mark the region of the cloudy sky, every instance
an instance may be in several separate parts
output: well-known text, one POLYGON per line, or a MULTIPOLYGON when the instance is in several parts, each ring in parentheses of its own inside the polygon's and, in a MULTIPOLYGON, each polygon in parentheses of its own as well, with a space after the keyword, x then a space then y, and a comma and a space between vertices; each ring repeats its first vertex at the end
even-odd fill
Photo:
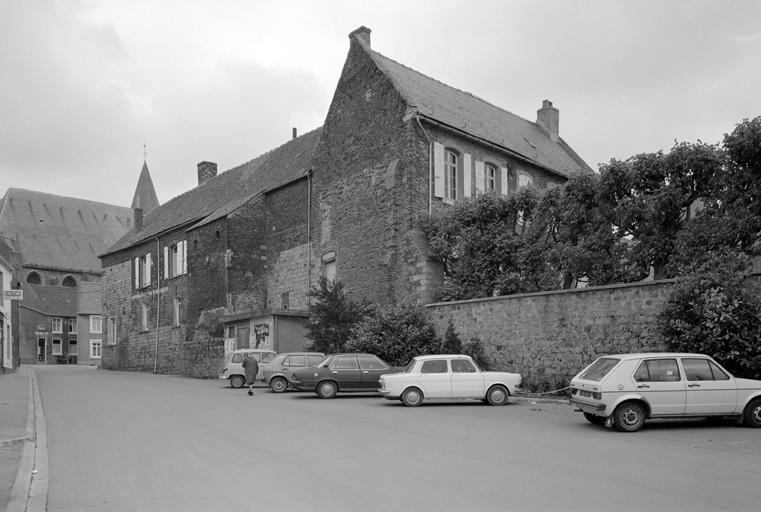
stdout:
POLYGON ((196 163, 205 160, 217 162, 221 173, 290 140, 292 126, 302 133, 322 125, 349 47, 348 33, 363 25, 372 29, 372 49, 414 69, 532 121, 545 98, 560 109, 560 135, 594 168, 608 160, 672 147, 675 141, 718 143, 739 121, 761 115, 761 3, 757 0, 632 0, 527 1, 503 0, 215 0, 0 0, 0 194, 14 187, 129 206, 147 148, 147 162, 161 203, 197 185, 196 163))

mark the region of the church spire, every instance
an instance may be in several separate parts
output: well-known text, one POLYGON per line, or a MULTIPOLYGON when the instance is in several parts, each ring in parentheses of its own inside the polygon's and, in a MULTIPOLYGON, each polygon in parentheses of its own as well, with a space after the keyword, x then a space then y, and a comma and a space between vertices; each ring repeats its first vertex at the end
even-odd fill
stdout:
POLYGON ((132 209, 141 208, 145 215, 154 208, 160 205, 155 190, 147 165, 146 151, 144 146, 144 162, 137 185, 131 207, 132 209))

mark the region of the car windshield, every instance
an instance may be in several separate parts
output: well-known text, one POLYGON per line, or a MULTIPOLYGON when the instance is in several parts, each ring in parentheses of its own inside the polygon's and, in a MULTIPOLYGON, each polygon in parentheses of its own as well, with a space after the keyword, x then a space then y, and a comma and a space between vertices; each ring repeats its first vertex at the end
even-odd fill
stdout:
POLYGON ((407 366, 403 372, 406 373, 411 373, 412 369, 414 366, 416 362, 416 359, 413 359, 407 366))
POLYGON ((584 380, 599 381, 607 375, 620 361, 620 359, 612 358, 600 358, 591 365, 579 378, 584 380))

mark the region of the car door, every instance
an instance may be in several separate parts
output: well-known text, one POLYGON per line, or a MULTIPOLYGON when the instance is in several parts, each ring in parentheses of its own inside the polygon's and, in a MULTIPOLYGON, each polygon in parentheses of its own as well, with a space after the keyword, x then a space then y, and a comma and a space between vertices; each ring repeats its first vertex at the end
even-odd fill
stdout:
POLYGON ((680 373, 676 358, 659 358, 657 359, 643 359, 633 375, 637 391, 643 396, 650 406, 652 416, 684 415, 686 403, 686 392, 685 383, 680 373))
POLYGON ((361 387, 370 391, 375 391, 379 390, 380 386, 379 380, 381 375, 389 372, 389 367, 377 357, 373 355, 359 355, 357 358, 361 373, 362 382, 361 387))
POLYGON ((485 395, 485 386, 483 374, 475 368, 472 362, 466 359, 450 359, 452 398, 483 398, 485 395))
POLYGON ((362 382, 361 373, 356 356, 351 356, 346 355, 342 356, 336 356, 331 363, 329 368, 332 377, 339 383, 339 387, 343 390, 360 390, 362 387, 362 382))
POLYGON ((711 360, 704 358, 686 358, 681 358, 687 385, 686 414, 733 414, 737 406, 737 395, 736 382, 711 360))
POLYGON ((447 360, 443 358, 441 359, 432 359, 423 361, 420 372, 418 375, 418 382, 423 389, 424 393, 427 398, 451 398, 452 393, 451 384, 451 375, 448 368, 447 360))

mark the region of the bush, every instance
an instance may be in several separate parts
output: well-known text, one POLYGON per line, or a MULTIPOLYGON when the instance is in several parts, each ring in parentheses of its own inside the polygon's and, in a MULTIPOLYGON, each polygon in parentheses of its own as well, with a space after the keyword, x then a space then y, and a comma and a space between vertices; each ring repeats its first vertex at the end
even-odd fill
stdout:
POLYGON ((352 331, 350 340, 346 343, 345 351, 364 352, 375 354, 392 366, 406 366, 414 356, 439 353, 441 342, 436 335, 434 327, 428 320, 422 306, 404 305, 381 307, 375 314, 356 325, 352 331))
POLYGON ((345 344, 349 339, 352 328, 361 321, 372 314, 372 308, 366 302, 358 303, 353 302, 345 295, 343 283, 337 281, 333 282, 322 277, 318 287, 309 291, 309 296, 314 299, 308 308, 309 318, 306 324, 306 337, 312 342, 306 345, 306 350, 328 353, 345 352, 345 344))
POLYGON ((671 350, 706 354, 711 356, 736 376, 761 379, 761 321, 761 297, 744 283, 750 268, 748 259, 744 255, 732 252, 714 253, 691 273, 679 278, 671 295, 658 316, 659 328, 671 350))

